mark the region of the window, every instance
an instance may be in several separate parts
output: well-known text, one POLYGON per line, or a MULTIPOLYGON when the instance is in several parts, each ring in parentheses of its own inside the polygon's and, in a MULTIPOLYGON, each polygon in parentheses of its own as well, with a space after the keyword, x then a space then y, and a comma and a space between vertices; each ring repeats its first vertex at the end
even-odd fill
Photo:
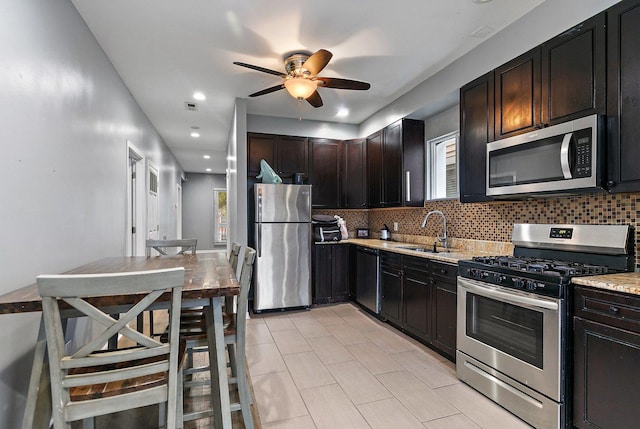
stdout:
POLYGON ((458 132, 456 131, 439 137, 426 142, 425 152, 427 159, 425 176, 427 179, 426 194, 425 199, 430 200, 436 199, 453 198, 458 197, 457 175, 457 152, 458 132))
POLYGON ((227 238, 227 194, 226 189, 214 189, 214 239, 214 244, 221 244, 226 242, 227 238))

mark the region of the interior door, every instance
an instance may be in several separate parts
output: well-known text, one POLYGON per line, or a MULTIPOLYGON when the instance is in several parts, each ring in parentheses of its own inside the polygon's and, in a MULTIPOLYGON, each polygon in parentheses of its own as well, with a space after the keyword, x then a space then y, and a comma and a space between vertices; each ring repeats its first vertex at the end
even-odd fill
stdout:
POLYGON ((147 231, 148 229, 147 239, 159 239, 159 184, 158 186, 159 178, 159 171, 152 163, 148 163, 147 174, 147 231))

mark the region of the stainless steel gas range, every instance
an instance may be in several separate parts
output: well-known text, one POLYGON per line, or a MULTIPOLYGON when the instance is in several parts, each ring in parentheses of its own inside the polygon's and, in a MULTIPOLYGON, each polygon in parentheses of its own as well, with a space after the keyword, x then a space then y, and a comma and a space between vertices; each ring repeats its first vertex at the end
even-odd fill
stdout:
POLYGON ((584 276, 633 270, 634 263, 630 227, 625 225, 571 225, 515 224, 513 232, 514 256, 475 257, 471 260, 459 262, 457 317, 457 373, 459 378, 536 428, 564 428, 570 425, 571 346, 572 342, 570 323, 570 279, 574 276, 584 276))

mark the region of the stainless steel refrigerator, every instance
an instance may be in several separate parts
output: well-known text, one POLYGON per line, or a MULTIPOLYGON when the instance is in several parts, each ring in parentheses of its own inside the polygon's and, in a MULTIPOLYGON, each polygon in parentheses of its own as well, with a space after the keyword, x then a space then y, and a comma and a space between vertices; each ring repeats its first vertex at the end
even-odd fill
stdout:
POLYGON ((255 184, 255 241, 257 253, 254 276, 254 309, 257 313, 263 310, 299 307, 307 307, 311 305, 311 272, 310 268, 311 258, 311 185, 255 184))

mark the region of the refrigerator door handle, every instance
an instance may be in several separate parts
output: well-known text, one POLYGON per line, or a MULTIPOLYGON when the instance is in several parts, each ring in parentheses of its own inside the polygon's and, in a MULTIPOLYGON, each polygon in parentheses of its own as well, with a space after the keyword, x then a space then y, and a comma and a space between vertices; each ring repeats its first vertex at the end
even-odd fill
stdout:
POLYGON ((260 223, 262 222, 262 189, 260 188, 258 189, 257 206, 257 222, 260 223))
POLYGON ((258 228, 257 245, 257 257, 259 258, 261 257, 262 237, 262 224, 260 223, 258 223, 257 228, 258 228))

